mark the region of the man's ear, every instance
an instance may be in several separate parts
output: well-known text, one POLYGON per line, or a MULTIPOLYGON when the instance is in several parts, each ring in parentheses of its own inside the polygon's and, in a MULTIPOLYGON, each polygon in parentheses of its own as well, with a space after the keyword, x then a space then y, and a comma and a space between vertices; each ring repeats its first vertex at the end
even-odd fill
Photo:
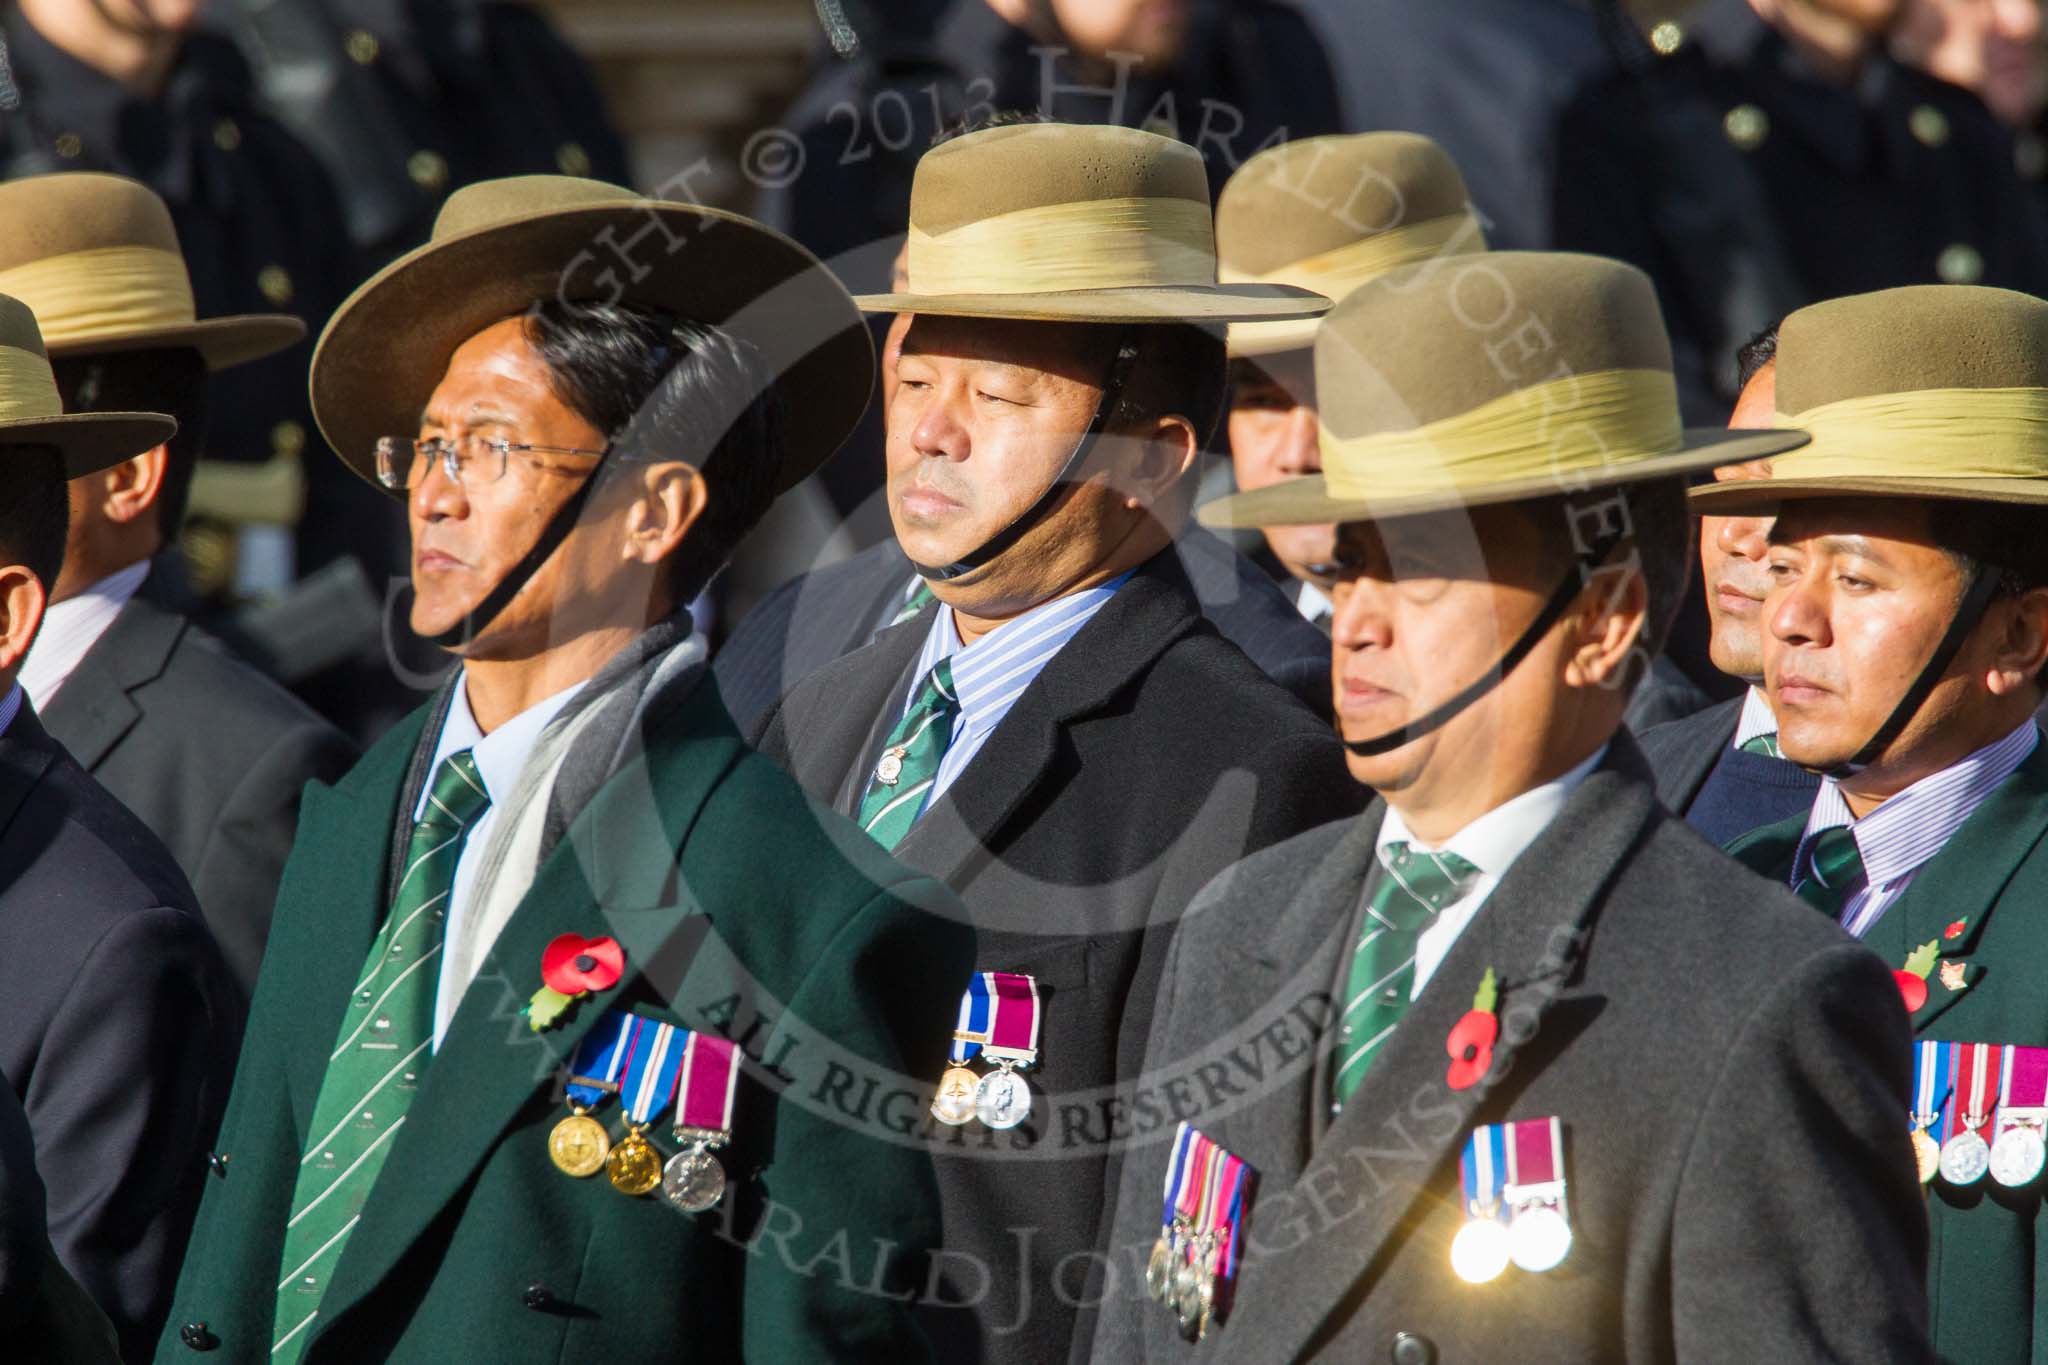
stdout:
POLYGON ((674 553, 708 506, 708 486, 699 469, 678 460, 645 465, 639 472, 640 484, 628 514, 622 556, 629 560, 650 565, 657 564, 674 553))
POLYGON ((1154 505, 1192 469, 1199 454, 1199 439, 1190 420, 1178 414, 1167 414, 1151 422, 1146 430, 1129 437, 1138 447, 1138 453, 1120 481, 1120 490, 1125 494, 1127 507, 1136 511, 1154 505))
POLYGON ((169 457, 167 445, 159 445, 142 454, 123 461, 94 476, 97 497, 107 518, 116 523, 127 524, 146 514, 156 503, 162 491, 169 457))
POLYGON ((39 628, 47 603, 47 595, 43 584, 29 568, 19 564, 0 566, 0 677, 12 678, 19 668, 39 628))
POLYGON ((1604 565, 1593 573, 1565 621, 1572 647, 1564 675, 1568 685, 1582 688, 1616 688, 1629 681, 1628 668, 1647 623, 1648 586, 1633 552, 1623 563, 1604 565))
POLYGON ((1985 679, 1988 689, 1997 696, 2010 696, 2031 685, 2048 663, 2048 588, 2034 588, 2012 599, 1995 604, 1990 618, 1997 632, 1995 649, 1985 679))

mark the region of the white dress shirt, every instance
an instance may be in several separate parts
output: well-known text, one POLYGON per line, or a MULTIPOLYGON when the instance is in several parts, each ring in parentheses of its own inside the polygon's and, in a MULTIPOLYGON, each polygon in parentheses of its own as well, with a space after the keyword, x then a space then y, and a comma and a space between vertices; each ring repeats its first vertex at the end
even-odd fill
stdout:
POLYGON ((1301 580, 1295 603, 1300 615, 1313 624, 1318 624, 1325 618, 1334 615, 1334 601, 1315 584, 1301 580))
POLYGON ((147 558, 102 579, 75 596, 47 607, 41 627, 20 670, 18 681, 35 707, 43 710, 145 580, 151 568, 147 558))
MULTIPOLYGON (((476 721, 466 698, 466 673, 458 680, 435 752, 430 775, 414 811, 415 822, 423 816, 434 773, 448 756, 468 748, 492 803, 466 833, 456 868, 444 930, 444 942, 455 942, 464 916, 471 911, 471 895, 478 871, 480 851, 486 847, 500 811, 498 802, 514 791, 523 766, 548 723, 581 688, 580 683, 541 700, 485 735, 476 721)), ((437 1049, 475 970, 463 973, 444 951, 438 981, 433 1045, 437 1049)), ((492 942, 481 942, 470 960, 480 963, 492 942)))
POLYGON ((1599 765, 1609 750, 1604 746, 1560 777, 1518 795, 1474 820, 1440 845, 1415 838, 1393 807, 1387 807, 1375 848, 1383 868, 1388 844, 1406 840, 1416 851, 1456 853, 1479 870, 1464 896, 1444 907, 1417 939, 1411 1000, 1416 999, 1511 865, 1560 813, 1579 784, 1599 765))
POLYGON ((1761 736, 1777 736, 1779 725, 1761 689, 1752 685, 1745 696, 1735 733, 1731 742, 1738 750, 1752 739, 1761 736))

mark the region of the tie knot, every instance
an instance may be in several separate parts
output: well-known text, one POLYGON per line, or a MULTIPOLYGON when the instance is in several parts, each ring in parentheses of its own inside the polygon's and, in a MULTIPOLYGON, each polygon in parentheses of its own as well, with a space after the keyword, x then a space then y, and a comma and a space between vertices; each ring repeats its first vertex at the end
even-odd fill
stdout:
POLYGON ((1477 867, 1455 853, 1444 851, 1433 852, 1416 849, 1406 841, 1394 841, 1384 847, 1380 856, 1391 881, 1432 915, 1458 900, 1480 874, 1477 867))
POLYGON ((470 750, 461 750, 446 757, 436 770, 429 791, 427 804, 420 823, 442 825, 454 830, 466 829, 489 807, 490 798, 470 750))
POLYGON ((1824 831, 1816 837, 1810 856, 1813 875, 1821 884, 1833 890, 1843 890, 1864 874, 1863 861, 1854 835, 1847 826, 1835 826, 1824 831))
POLYGON ((959 701, 953 680, 950 657, 935 665, 927 675, 921 687, 913 709, 926 713, 957 708, 959 701))

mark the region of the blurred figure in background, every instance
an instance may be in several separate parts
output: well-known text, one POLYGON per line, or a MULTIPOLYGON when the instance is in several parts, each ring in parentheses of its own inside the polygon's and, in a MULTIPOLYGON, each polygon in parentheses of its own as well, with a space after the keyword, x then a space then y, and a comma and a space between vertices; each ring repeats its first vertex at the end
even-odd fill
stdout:
POLYGON ((2044 113, 2048 113, 2048 47, 2044 47, 2040 0, 1905 0, 1892 41, 1892 52, 1903 62, 1975 94, 2014 135, 2015 164, 2037 215, 2037 233, 2048 240, 2048 126, 2044 126, 2044 113))
POLYGON ((535 6, 505 0, 336 0, 226 1, 217 14, 254 64, 263 103, 309 145, 338 183, 347 185, 347 230, 372 267, 426 236, 436 212, 451 190, 476 181, 520 174, 567 174, 630 183, 624 144, 613 127, 589 69, 535 6))
POLYGON ((1626 70, 1613 81, 1584 93, 1564 117, 1561 135, 1577 152, 1559 165, 1555 204, 1557 245, 1619 257, 1645 268, 1657 283, 1671 333, 1689 421, 1724 421, 1737 390, 1730 358, 1739 344, 1774 318, 1816 300, 1914 282, 1985 283, 2037 293, 2048 287, 2048 242, 2032 227, 2008 135, 1975 96, 1896 59, 1887 45, 1901 14, 1900 0, 1710 0, 1656 26, 1647 40, 1619 25, 1609 27, 1626 70))
POLYGON ((298 319, 273 313, 196 319, 169 213, 159 198, 132 180, 90 173, 67 173, 0 184, 0 281, 39 314, 66 412, 161 410, 177 418, 178 432, 151 450, 69 483, 70 533, 45 622, 22 670, 21 684, 52 734, 94 778, 148 825, 179 862, 245 995, 253 990, 279 880, 296 825, 300 791, 308 780, 336 781, 354 762, 355 750, 341 734, 259 671, 233 658, 176 606, 175 568, 157 563, 178 533, 207 434, 208 394, 216 375, 298 343, 305 331, 298 319))

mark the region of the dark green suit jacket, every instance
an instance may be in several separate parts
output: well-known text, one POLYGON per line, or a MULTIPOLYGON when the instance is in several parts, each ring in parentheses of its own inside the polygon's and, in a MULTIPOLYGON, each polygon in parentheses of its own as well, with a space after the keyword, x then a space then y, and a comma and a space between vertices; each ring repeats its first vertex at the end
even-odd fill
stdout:
MULTIPOLYGON (((1863 939, 1894 970, 1916 946, 1937 941, 1944 961, 1961 962, 1965 985, 1952 991, 1933 973, 1927 1001, 1911 1018, 1919 1039, 2048 1046, 2048 758, 2046 742, 1977 808, 1863 939), (1963 927, 1953 940, 1943 936, 1959 920, 1963 927)), ((2048 1362, 2048 1224, 2042 1207, 2048 1181, 2023 1190, 2007 1190, 1987 1178, 1963 1191, 1938 1180, 1928 1188, 1931 1237, 1929 1264, 1930 1321, 1935 1346, 1944 1359, 1962 1362, 2048 1362)), ((1790 877, 1805 815, 1760 829, 1730 847, 1740 861, 1782 881, 1790 877)))
MULTIPOLYGON (((852 824, 810 803, 791 780, 742 744, 708 679, 647 730, 645 751, 614 774, 575 819, 481 965, 436 1053, 323 1299, 305 1363, 818 1361, 918 1359, 925 1351, 907 1310, 938 1228, 932 1164, 907 1135, 939 1070, 972 952, 950 893, 894 863, 852 824), (734 1143, 719 1154, 733 1184, 717 1209, 694 1218, 553 1168, 547 1134, 564 1114, 557 1069, 602 1012, 618 1006, 738 1038, 754 1063, 742 1078, 734 1143), (565 1026, 535 1035, 518 1013, 538 985, 542 947, 563 932, 617 937, 629 963, 620 984, 577 1005, 565 1026), (832 1098, 866 1092, 859 1110, 832 1098)), ((284 1228, 323 1068, 385 903, 395 813, 425 712, 405 720, 336 786, 309 785, 219 1147, 225 1172, 210 1180, 158 1360, 268 1359, 284 1228)), ((670 1151, 666 1119, 651 1133, 670 1151)))

